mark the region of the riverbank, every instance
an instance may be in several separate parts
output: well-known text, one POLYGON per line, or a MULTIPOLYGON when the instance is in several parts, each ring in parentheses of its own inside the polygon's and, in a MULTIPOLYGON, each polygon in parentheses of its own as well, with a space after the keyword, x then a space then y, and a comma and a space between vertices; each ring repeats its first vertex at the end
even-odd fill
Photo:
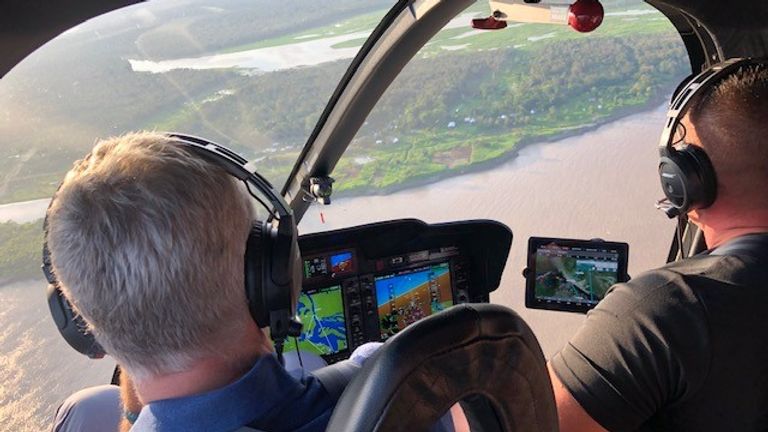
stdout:
MULTIPOLYGON (((668 95, 657 97, 640 106, 622 108, 613 115, 598 120, 592 123, 545 137, 531 137, 521 139, 512 150, 498 157, 454 168, 450 168, 435 174, 423 177, 413 177, 404 182, 384 187, 359 187, 349 190, 335 191, 334 198, 352 198, 366 196, 384 196, 411 189, 429 185, 459 176, 478 173, 494 169, 507 163, 519 156, 520 152, 527 147, 555 142, 592 132, 604 126, 627 118, 632 116, 655 111, 666 107, 668 95)), ((23 223, 32 222, 43 218, 51 198, 39 198, 31 200, 4 204, 0 204, 0 223, 7 222, 23 223)))
MULTIPOLYGON (((602 127, 633 116, 651 112, 666 108, 669 95, 654 97, 643 105, 621 108, 614 114, 585 125, 548 136, 527 137, 520 140, 513 149, 498 157, 444 170, 424 177, 418 176, 413 177, 403 182, 383 187, 356 187, 352 189, 334 191, 334 198, 353 198, 367 196, 385 196, 415 188, 426 186, 459 176, 479 173, 497 168, 517 158, 522 150, 528 147, 555 142, 593 132, 602 127)), ((663 125, 659 123, 659 134, 663 125)))
POLYGON ((47 208, 50 202, 50 197, 42 198, 25 201, 14 202, 5 204, 0 204, 0 223, 12 222, 21 224, 35 221, 44 217, 47 208))

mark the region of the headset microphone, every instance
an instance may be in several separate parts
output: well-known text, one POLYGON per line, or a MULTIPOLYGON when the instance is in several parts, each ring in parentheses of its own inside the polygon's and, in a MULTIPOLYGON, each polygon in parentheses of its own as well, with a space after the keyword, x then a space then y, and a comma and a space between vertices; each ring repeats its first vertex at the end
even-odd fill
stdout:
POLYGON ((671 203, 669 199, 665 197, 665 198, 656 201, 655 208, 664 212, 669 218, 673 218, 679 216, 680 214, 679 210, 671 203))

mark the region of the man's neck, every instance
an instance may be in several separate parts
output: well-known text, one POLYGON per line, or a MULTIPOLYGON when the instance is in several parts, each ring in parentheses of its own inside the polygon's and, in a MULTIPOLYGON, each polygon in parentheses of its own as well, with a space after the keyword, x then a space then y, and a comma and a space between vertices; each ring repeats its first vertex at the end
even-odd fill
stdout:
POLYGON ((215 390, 223 387, 237 380, 250 370, 260 355, 255 355, 251 358, 236 362, 227 359, 215 357, 205 359, 197 362, 190 368, 182 372, 154 376, 144 380, 136 381, 136 387, 141 399, 144 404, 160 400, 190 396, 215 390))
POLYGON ((761 227, 735 227, 719 230, 704 226, 703 231, 708 248, 712 249, 720 246, 731 240, 744 235, 760 233, 768 233, 768 225, 761 227))
POLYGON ((159 400, 183 397, 204 393, 221 388, 235 381, 247 373, 261 356, 272 355, 273 348, 267 336, 255 324, 252 320, 248 320, 246 330, 242 331, 238 337, 232 337, 229 353, 209 356, 195 362, 185 371, 152 376, 142 380, 135 380, 135 387, 141 401, 145 404, 159 400))
POLYGON ((764 210, 750 210, 734 211, 733 206, 729 207, 721 206, 721 209, 706 209, 698 214, 694 214, 692 221, 698 225, 702 229, 708 248, 715 248, 735 238, 749 234, 768 232, 768 209, 764 210))

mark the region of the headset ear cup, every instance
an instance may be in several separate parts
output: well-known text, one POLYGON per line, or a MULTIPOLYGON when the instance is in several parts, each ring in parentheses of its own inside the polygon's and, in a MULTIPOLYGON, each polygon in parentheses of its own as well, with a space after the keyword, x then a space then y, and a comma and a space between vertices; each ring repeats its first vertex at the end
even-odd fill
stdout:
POLYGON ((707 155, 700 147, 688 145, 681 150, 673 149, 660 159, 659 172, 663 192, 673 207, 677 208, 681 215, 692 210, 705 208, 711 205, 716 198, 717 183, 714 169, 707 155))
MULTIPOLYGON (((67 343, 75 350, 93 359, 101 359, 107 354, 89 331, 82 317, 76 314, 68 299, 64 296, 54 271, 50 251, 48 247, 48 212, 47 210, 43 225, 43 238, 42 263, 41 268, 48 283, 46 294, 50 313, 58 330, 67 343)), ((55 198, 55 194, 49 205, 49 209, 55 198)))
POLYGON ((264 267, 265 255, 269 253, 265 248, 263 237, 266 235, 264 225, 260 222, 256 222, 252 224, 247 240, 244 260, 245 284, 246 296, 250 313, 257 325, 261 328, 269 327, 269 316, 267 304, 267 296, 265 292, 264 281, 264 267))
POLYGON ((695 205, 691 209, 701 209, 706 208, 712 205, 716 199, 717 195, 717 178, 715 170, 710 159, 704 150, 698 146, 688 145, 680 152, 688 157, 695 168, 693 171, 697 177, 699 187, 695 199, 695 205))
POLYGON ((49 309, 59 332, 68 344, 77 351, 93 359, 103 358, 106 354, 104 350, 96 340, 92 333, 87 330, 87 326, 81 316, 77 315, 69 302, 64 296, 57 284, 49 284, 47 290, 47 296, 49 309))
POLYGON ((674 154, 670 154, 661 158, 659 165, 659 173, 662 189, 667 199, 672 206, 680 211, 680 213, 684 213, 689 205, 689 195, 684 172, 680 167, 674 154))
POLYGON ((293 285, 291 308, 291 315, 295 317, 299 298, 302 292, 303 284, 303 275, 304 277, 301 253, 298 244, 298 238, 293 243, 293 267, 292 271, 293 277, 293 285))

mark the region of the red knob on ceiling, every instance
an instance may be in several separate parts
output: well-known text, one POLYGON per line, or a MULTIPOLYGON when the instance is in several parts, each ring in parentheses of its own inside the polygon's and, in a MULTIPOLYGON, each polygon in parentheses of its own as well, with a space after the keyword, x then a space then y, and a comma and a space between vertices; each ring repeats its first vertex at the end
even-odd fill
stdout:
POLYGON ((577 31, 586 33, 594 30, 600 26, 604 17, 604 8, 598 0, 578 0, 569 7, 568 24, 577 31))

